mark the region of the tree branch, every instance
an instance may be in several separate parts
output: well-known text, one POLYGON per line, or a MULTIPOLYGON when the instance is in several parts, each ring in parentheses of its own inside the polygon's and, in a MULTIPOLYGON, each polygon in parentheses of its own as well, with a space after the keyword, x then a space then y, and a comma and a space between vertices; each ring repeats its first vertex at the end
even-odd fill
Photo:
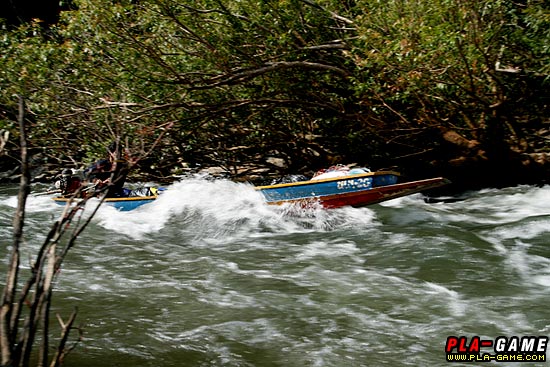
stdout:
POLYGON ((207 85, 203 86, 192 87, 191 89, 209 89, 217 86, 233 84, 240 81, 249 79, 275 71, 295 68, 309 70, 333 72, 345 78, 351 74, 348 71, 331 65, 304 61, 281 61, 277 62, 266 63, 264 67, 239 71, 233 74, 226 75, 222 75, 216 78, 211 79, 207 85))
POLYGON ((1 362, 4 366, 11 364, 13 356, 14 334, 11 328, 11 318, 15 297, 18 274, 19 270, 20 256, 19 249, 23 234, 26 201, 30 190, 30 172, 28 162, 26 132, 24 117, 25 104, 22 96, 18 96, 19 102, 19 114, 18 118, 20 133, 21 163, 21 172, 20 185, 18 199, 18 204, 14 218, 13 239, 13 244, 6 282, 2 298, 2 305, 0 311, 0 344, 1 362))

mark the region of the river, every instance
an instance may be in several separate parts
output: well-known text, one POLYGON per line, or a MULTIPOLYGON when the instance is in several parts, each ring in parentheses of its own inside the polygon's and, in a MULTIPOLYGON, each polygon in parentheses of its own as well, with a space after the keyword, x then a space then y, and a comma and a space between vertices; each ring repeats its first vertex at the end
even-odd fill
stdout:
MULTIPOLYGON (((221 180, 186 179, 171 185, 157 201, 130 212, 118 212, 109 206, 102 207, 67 258, 55 284, 54 309, 67 318, 74 306, 79 307, 78 322, 83 323, 84 339, 68 357, 65 366, 258 366, 304 367, 309 366, 448 366, 444 349, 449 335, 493 340, 499 336, 549 336, 550 330, 550 187, 521 187, 470 192, 465 200, 452 203, 427 204, 419 194, 360 209, 350 208, 300 211, 266 205, 250 185, 221 180)), ((24 266, 62 209, 47 197, 34 194, 29 197, 23 261, 24 266)), ((1 271, 5 270, 16 193, 13 187, 0 188, 0 234, 3 239, 1 271)), ((521 363, 520 366, 549 365, 545 363, 521 363)))

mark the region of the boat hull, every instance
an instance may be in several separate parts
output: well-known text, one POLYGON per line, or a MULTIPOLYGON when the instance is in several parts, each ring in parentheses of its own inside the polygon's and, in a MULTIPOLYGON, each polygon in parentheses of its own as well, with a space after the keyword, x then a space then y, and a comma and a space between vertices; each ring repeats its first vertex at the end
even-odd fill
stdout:
POLYGON ((397 183, 398 173, 391 172, 378 172, 347 176, 317 181, 313 180, 293 183, 257 187, 256 189, 263 194, 268 204, 279 205, 288 203, 306 206, 319 203, 326 208, 336 208, 346 206, 360 207, 370 205, 439 187, 451 182, 441 177, 402 183, 397 183))
MULTIPOLYGON (((137 197, 115 198, 108 198, 104 199, 104 202, 120 211, 129 211, 137 208, 142 205, 152 202, 157 199, 157 196, 144 196, 142 197, 137 197)), ((53 199, 57 204, 64 205, 71 200, 70 198, 58 197, 53 199)))
POLYGON ((346 206, 360 207, 370 205, 421 192, 427 190, 443 186, 451 182, 443 178, 433 178, 424 180, 416 181, 380 187, 369 190, 347 194, 334 195, 320 198, 321 205, 326 208, 336 208, 346 206))

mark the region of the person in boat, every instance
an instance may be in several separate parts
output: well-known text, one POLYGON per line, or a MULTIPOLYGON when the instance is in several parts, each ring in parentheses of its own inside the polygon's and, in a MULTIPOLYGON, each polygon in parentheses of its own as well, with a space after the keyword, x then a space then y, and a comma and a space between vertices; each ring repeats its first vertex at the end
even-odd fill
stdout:
POLYGON ((110 161, 106 159, 100 159, 94 163, 84 170, 85 179, 89 186, 93 186, 95 191, 100 191, 109 184, 111 175, 111 171, 112 165, 110 161))
MULTIPOLYGON (((115 142, 108 147, 109 160, 103 159, 96 162, 85 171, 89 182, 94 185, 96 192, 106 188, 107 192, 107 198, 143 197, 146 196, 157 196, 161 190, 154 187, 142 187, 131 190, 124 187, 129 168, 128 159, 117 159, 118 156, 115 142)), ((126 151, 126 157, 130 156, 126 151)))
MULTIPOLYGON (((95 162, 84 170, 75 171, 70 169, 64 169, 60 180, 56 182, 55 186, 61 192, 62 196, 68 197, 76 194, 80 197, 94 196, 105 190, 107 191, 106 197, 111 198, 139 197, 144 196, 157 196, 161 190, 153 187, 144 187, 131 190, 124 187, 129 168, 128 159, 121 159, 115 142, 107 148, 108 159, 101 159, 95 162)), ((126 154, 127 158, 130 155, 126 154)))
POLYGON ((120 151, 116 143, 112 143, 107 149, 108 159, 102 159, 97 161, 84 171, 87 181, 94 186, 96 192, 107 190, 107 197, 125 197, 129 196, 130 190, 124 188, 124 186, 128 172, 128 165, 127 161, 121 158, 120 151))
POLYGON ((78 173, 78 172, 72 169, 67 168, 62 171, 61 176, 59 180, 55 182, 55 189, 59 191, 62 196, 69 196, 73 195, 81 188, 82 184, 82 179, 78 173))

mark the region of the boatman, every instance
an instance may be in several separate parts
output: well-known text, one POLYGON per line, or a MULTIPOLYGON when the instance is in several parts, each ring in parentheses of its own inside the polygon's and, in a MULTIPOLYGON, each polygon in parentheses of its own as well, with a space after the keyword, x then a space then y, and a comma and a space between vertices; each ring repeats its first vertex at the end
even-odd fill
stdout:
POLYGON ((61 176, 59 180, 55 182, 55 188, 60 191, 62 196, 69 196, 73 195, 81 188, 82 184, 82 178, 73 169, 67 168, 62 171, 61 176))
POLYGON ((123 188, 128 172, 128 164, 126 160, 121 159, 120 151, 117 143, 115 142, 107 147, 108 159, 101 159, 84 171, 88 182, 94 185, 96 192, 106 188, 107 192, 107 197, 125 197, 129 195, 129 190, 123 188))

